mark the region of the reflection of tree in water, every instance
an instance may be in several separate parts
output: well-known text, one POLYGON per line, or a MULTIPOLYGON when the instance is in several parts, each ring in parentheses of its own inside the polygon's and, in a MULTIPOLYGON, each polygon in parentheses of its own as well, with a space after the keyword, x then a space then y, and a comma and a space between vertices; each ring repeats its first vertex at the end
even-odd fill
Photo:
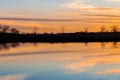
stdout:
POLYGON ((30 44, 36 45, 39 43, 37 42, 35 42, 33 43, 30 44))
POLYGON ((9 50, 10 48, 14 48, 19 46, 19 43, 0 43, 0 50, 9 50))
POLYGON ((88 42, 85 42, 85 46, 89 45, 88 44, 88 42))
MULTIPOLYGON (((15 48, 19 46, 21 44, 19 43, 0 43, 0 50, 9 50, 11 48, 15 48)), ((101 42, 101 47, 103 48, 107 48, 110 43, 111 47, 112 48, 119 48, 119 46, 118 42, 109 42, 111 43, 107 42, 101 42)), ((84 43, 86 47, 87 46, 89 45, 89 42, 86 42, 84 43)), ((33 45, 37 45, 39 43, 32 43, 33 45)), ((64 42, 62 45, 63 46, 65 46, 64 42)))
POLYGON ((7 50, 9 49, 9 45, 5 43, 1 43, 0 46, 0 50, 4 49, 7 50))
MULTIPOLYGON (((118 42, 113 42, 109 43, 113 46, 110 47, 114 48, 118 48, 118 42)), ((105 48, 108 44, 108 42, 102 42, 101 44, 102 48, 105 48)))
POLYGON ((14 48, 19 46, 19 43, 12 43, 10 46, 14 48))
MULTIPOLYGON (((110 42, 110 46, 111 45, 112 45, 111 48, 119 48, 119 46, 118 42, 110 42)), ((101 42, 101 46, 103 49, 107 47, 108 47, 109 43, 109 42, 101 42)), ((89 45, 89 42, 85 42, 85 46, 89 45)))
POLYGON ((113 48, 118 48, 118 42, 113 42, 113 48))
POLYGON ((102 42, 101 44, 102 48, 105 48, 105 44, 106 46, 105 42, 102 42))
MULTIPOLYGON (((111 48, 119 48, 119 46, 118 42, 111 42, 110 44, 112 45, 111 48)), ((108 42, 102 42, 101 44, 102 48, 105 48, 108 44, 108 42)))

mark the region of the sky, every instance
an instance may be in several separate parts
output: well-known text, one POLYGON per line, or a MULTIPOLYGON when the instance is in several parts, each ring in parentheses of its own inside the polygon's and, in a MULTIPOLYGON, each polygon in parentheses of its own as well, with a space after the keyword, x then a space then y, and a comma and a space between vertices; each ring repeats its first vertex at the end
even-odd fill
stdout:
POLYGON ((37 32, 42 33, 46 32, 50 33, 54 33, 61 32, 63 27, 65 32, 73 32, 82 31, 87 27, 89 31, 99 31, 101 26, 103 26, 103 25, 108 29, 110 30, 110 27, 113 25, 118 25, 119 27, 120 19, 120 0, 0 0, 0 24, 5 24, 10 25, 17 28, 22 32, 31 32, 33 31, 33 27, 35 26, 39 29, 38 30, 37 32))

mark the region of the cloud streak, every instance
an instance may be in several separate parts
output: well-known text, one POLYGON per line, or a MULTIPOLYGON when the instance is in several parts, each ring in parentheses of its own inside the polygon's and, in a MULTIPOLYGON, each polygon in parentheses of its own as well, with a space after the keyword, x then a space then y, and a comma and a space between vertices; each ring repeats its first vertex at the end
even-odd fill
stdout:
MULTIPOLYGON (((75 0, 75 1, 68 2, 61 5, 60 7, 72 9, 79 10, 87 11, 96 12, 103 12, 112 11, 116 11, 120 10, 120 8, 106 7, 99 7, 92 4, 87 3, 86 0, 81 0, 83 1, 79 0, 75 0)), ((120 1, 120 0, 105 0, 108 1, 120 1)))
POLYGON ((104 0, 107 1, 118 2, 120 2, 120 0, 104 0))
MULTIPOLYGON (((120 18, 120 15, 116 15, 112 14, 114 15, 110 14, 82 14, 80 15, 88 16, 92 16, 103 17, 116 18, 120 18)), ((113 20, 113 19, 112 18, 112 20, 113 20)))
POLYGON ((76 1, 74 2, 69 2, 62 5, 60 6, 62 7, 74 9, 84 9, 89 8, 93 8, 95 7, 89 4, 83 3, 85 2, 76 1))
MULTIPOLYGON (((37 22, 35 21, 42 22, 83 22, 96 23, 120 23, 120 21, 116 19, 102 18, 98 18, 100 17, 96 18, 88 18, 74 19, 42 19, 28 18, 0 18, 0 20, 4 20, 17 21, 34 21, 37 22)), ((100 15, 103 16, 108 16, 106 15, 100 15)), ((92 16, 96 16, 98 15, 94 15, 92 16)), ((90 14, 85 14, 88 15, 90 14)), ((98 16, 100 16, 99 14, 98 16)), ((111 16, 112 16, 112 15, 111 14, 111 16)), ((113 16, 114 16, 114 15, 113 14, 113 16)), ((117 16, 116 15, 116 17, 117 17, 117 16)))
POLYGON ((46 21, 50 22, 55 21, 61 22, 66 21, 83 21, 79 19, 41 19, 29 18, 0 18, 2 20, 13 20, 26 21, 46 21))
POLYGON ((0 76, 0 80, 25 80, 26 76, 24 75, 7 75, 3 76, 0 76))

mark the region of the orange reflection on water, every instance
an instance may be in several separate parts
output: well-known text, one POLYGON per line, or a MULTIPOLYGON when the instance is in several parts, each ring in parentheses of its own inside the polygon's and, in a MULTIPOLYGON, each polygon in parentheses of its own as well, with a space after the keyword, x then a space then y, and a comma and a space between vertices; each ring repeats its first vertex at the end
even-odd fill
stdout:
POLYGON ((109 69, 111 70, 106 70, 97 72, 97 74, 102 74, 100 75, 105 74, 120 74, 120 69, 109 69))
MULTIPOLYGON (((1 48, 0 51, 1 52, 0 57, 0 63, 7 63, 18 62, 22 64, 24 63, 26 66, 26 64, 30 65, 35 64, 37 65, 39 63, 40 65, 40 62, 45 63, 47 62, 52 63, 50 62, 58 63, 61 68, 65 70, 65 73, 77 73, 90 72, 90 70, 92 70, 91 73, 96 74, 101 74, 106 73, 106 74, 111 72, 116 73, 119 73, 119 69, 118 72, 117 72, 116 67, 116 65, 119 65, 117 68, 117 70, 120 65, 119 66, 120 60, 120 55, 119 51, 120 49, 119 45, 120 43, 63 43, 65 44, 60 43, 56 44, 42 43, 35 43, 29 44, 31 43, 26 43, 24 44, 20 43, 19 46, 13 46, 8 49, 5 49, 1 48), (105 69, 103 68, 107 66, 107 68, 105 69)), ((10 43, 9 45, 11 45, 10 43)))

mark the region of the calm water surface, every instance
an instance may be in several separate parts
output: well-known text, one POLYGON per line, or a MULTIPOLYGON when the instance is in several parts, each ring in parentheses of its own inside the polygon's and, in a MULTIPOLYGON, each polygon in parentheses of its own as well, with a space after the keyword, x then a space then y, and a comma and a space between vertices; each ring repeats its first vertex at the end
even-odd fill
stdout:
POLYGON ((120 43, 63 43, 65 44, 59 43, 55 44, 43 43, 13 43, 15 44, 8 43, 10 44, 0 44, 0 80, 120 80, 120 43))

